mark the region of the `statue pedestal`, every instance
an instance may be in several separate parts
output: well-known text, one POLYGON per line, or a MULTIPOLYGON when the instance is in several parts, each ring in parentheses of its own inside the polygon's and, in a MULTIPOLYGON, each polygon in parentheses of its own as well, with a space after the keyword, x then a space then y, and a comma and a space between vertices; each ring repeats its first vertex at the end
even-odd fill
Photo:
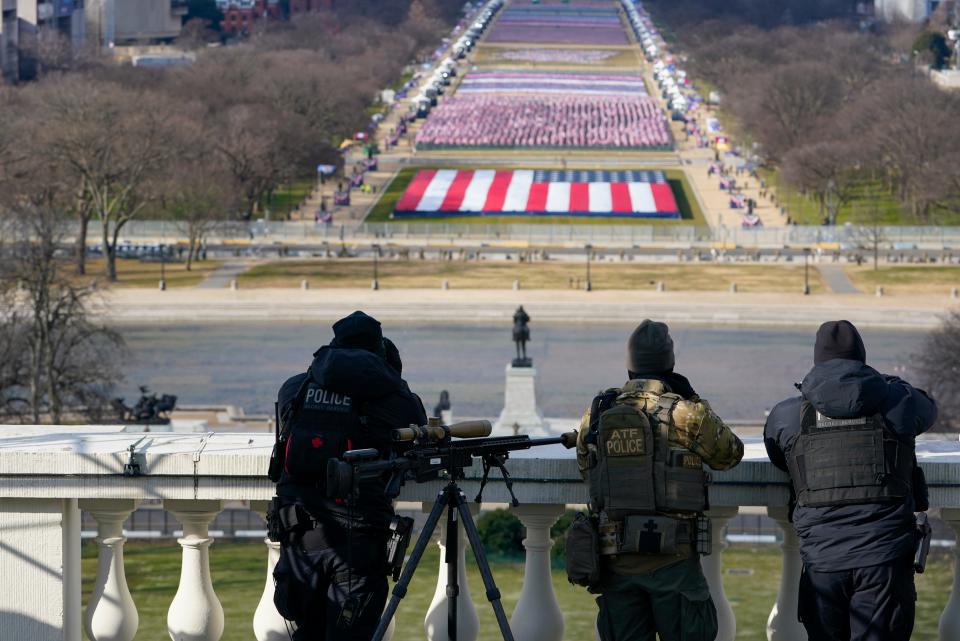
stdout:
POLYGON ((500 436, 519 434, 525 434, 531 436, 549 436, 548 426, 537 406, 536 397, 536 369, 531 366, 516 366, 511 364, 506 367, 506 376, 505 399, 504 407, 494 427, 493 434, 500 436))

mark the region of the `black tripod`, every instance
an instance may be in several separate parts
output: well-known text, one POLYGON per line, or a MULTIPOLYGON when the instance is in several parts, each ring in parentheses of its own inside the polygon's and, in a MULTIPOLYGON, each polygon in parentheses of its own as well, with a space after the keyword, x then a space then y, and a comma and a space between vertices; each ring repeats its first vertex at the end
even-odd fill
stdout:
MULTIPOLYGON (((446 544, 447 580, 448 633, 449 641, 457 641, 457 599, 460 589, 458 582, 458 561, 459 545, 458 516, 461 520, 483 580, 487 597, 494 611, 500 631, 504 641, 513 641, 513 636, 501 602, 501 595, 495 583, 474 521, 468 507, 463 492, 456 483, 456 477, 451 476, 451 480, 440 492, 399 580, 394 588, 390 599, 371 641, 381 641, 401 601, 406 594, 409 584, 444 510, 447 510, 446 544)), ((484 474, 481 484, 480 493, 486 484, 490 468, 495 466, 501 470, 515 506, 519 504, 512 492, 512 483, 503 464, 503 458, 496 456, 484 456, 484 474)), ((475 501, 480 502, 481 493, 475 501)))

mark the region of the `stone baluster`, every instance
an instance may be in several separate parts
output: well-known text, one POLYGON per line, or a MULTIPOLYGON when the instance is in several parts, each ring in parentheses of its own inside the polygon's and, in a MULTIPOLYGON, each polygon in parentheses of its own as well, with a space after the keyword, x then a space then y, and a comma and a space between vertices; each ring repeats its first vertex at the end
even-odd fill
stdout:
MULTIPOLYGON (((951 594, 939 621, 939 641, 955 641, 960 638, 960 544, 954 548, 954 574, 951 594)), ((956 532, 958 542, 960 542, 960 508, 941 508, 941 518, 956 532)))
POLYGON ((84 619, 84 624, 87 636, 92 641, 133 641, 139 625, 138 613, 127 584, 125 575, 123 551, 125 540, 122 530, 123 523, 136 508, 140 501, 129 499, 115 500, 80 500, 79 509, 89 511, 98 524, 98 567, 96 580, 89 600, 84 619))
POLYGON ((554 543, 550 537, 550 528, 564 512, 565 504, 530 504, 512 508, 527 530, 523 543, 526 553, 523 588, 510 622, 515 641, 563 641, 564 619, 552 583, 550 551, 554 543))
POLYGON ((701 563, 710 591, 712 599, 716 607, 718 620, 718 634, 715 641, 734 641, 736 634, 736 622, 734 613, 731 605, 727 599, 723 588, 722 573, 722 553, 726 546, 723 531, 726 523, 738 513, 739 507, 719 507, 710 509, 707 515, 712 521, 712 555, 701 557, 701 563))
POLYGON ((209 547, 213 540, 208 533, 209 524, 222 509, 222 501, 212 500, 166 500, 164 505, 183 525, 184 536, 177 541, 183 549, 181 575, 178 589, 168 611, 167 624, 172 641, 218 641, 224 630, 224 619, 223 608, 213 589, 209 567, 209 547))
MULTIPOLYGON (((424 620, 424 627, 428 641, 448 641, 447 602, 446 592, 447 578, 446 547, 446 514, 440 517, 438 529, 439 535, 440 559, 438 580, 436 590, 424 620)), ((457 641, 476 641, 479 631, 479 619, 468 589, 465 568, 465 549, 469 544, 461 524, 458 528, 460 538, 458 560, 458 582, 460 590, 457 599, 458 616, 457 625, 457 641)), ((423 503, 423 510, 428 513, 432 508, 433 503, 423 503)), ((476 504, 471 503, 471 513, 478 511, 476 504)))
MULTIPOLYGON (((280 544, 264 538, 267 549, 267 569, 264 590, 254 614, 253 623, 254 634, 257 641, 289 641, 291 631, 296 628, 292 622, 288 622, 277 612, 274 602, 275 583, 273 577, 273 571, 279 559, 280 551, 280 544)), ((251 501, 250 509, 262 515, 266 513, 269 502, 265 501, 251 501)))
POLYGON ((788 507, 767 507, 767 513, 782 529, 784 537, 781 547, 782 553, 782 565, 780 586, 776 601, 768 618, 767 625, 767 641, 807 641, 807 635, 803 626, 798 620, 797 614, 798 610, 799 586, 802 564, 799 553, 799 543, 793 527, 788 518, 788 507))

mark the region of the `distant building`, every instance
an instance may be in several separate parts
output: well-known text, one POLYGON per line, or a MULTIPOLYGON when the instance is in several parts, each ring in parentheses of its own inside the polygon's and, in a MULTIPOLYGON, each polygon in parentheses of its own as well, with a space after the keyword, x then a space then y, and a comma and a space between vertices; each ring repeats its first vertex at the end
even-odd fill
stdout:
POLYGON ((180 35, 183 17, 188 13, 188 0, 85 0, 85 15, 87 38, 99 43, 102 48, 118 44, 146 44, 170 42, 180 35))
POLYGON ((875 0, 875 14, 878 19, 889 22, 900 20, 905 20, 911 22, 920 22, 928 18, 941 2, 937 0, 875 0))
POLYGON ((289 10, 291 15, 295 15, 317 11, 325 9, 332 9, 334 4, 334 0, 289 0, 289 10))
POLYGON ((247 34, 251 32, 256 21, 263 19, 279 19, 281 15, 279 0, 216 0, 218 7, 224 15, 221 27, 223 32, 230 35, 238 35, 247 34))
POLYGON ((40 28, 52 28, 61 32, 78 48, 84 40, 83 0, 52 0, 48 2, 39 2, 35 0, 0 0, 0 79, 7 82, 12 82, 31 77, 36 73, 36 61, 29 53, 40 28))

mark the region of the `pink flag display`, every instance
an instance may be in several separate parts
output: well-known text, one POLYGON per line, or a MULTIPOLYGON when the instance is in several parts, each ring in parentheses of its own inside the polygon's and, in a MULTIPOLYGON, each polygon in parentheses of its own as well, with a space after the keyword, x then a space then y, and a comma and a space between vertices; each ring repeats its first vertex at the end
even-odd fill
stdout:
POLYGON ((395 206, 394 217, 414 216, 537 215, 564 215, 665 218, 679 219, 681 215, 671 187, 661 171, 541 170, 475 170, 429 169, 418 171, 395 206))

